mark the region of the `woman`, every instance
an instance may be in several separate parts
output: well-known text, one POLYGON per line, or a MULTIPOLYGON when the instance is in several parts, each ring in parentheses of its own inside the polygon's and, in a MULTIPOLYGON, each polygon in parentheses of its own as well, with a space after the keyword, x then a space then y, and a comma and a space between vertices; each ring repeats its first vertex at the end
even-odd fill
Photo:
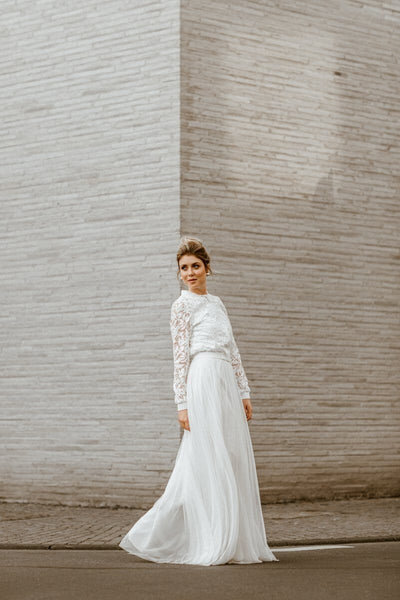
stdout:
POLYGON ((253 450, 247 422, 252 416, 249 387, 226 309, 220 298, 207 292, 206 279, 211 273, 210 258, 201 241, 196 238, 184 238, 177 252, 178 273, 188 288, 172 303, 170 324, 174 359, 174 390, 179 422, 184 431, 172 473, 163 494, 146 514, 142 516, 120 542, 119 546, 128 552, 153 562, 207 565, 234 563, 244 564, 278 560, 269 548, 266 538, 253 450))

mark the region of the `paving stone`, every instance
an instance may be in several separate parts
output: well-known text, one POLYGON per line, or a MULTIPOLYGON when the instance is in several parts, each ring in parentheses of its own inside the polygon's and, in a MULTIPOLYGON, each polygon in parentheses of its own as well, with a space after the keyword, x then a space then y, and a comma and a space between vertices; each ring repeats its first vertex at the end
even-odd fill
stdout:
MULTIPOLYGON (((283 503, 263 505, 263 510, 268 543, 272 546, 278 546, 311 543, 335 543, 369 541, 400 540, 400 498, 383 498, 379 499, 354 499, 350 500, 283 503)), ((22 503, 0 503, 0 548, 115 548, 123 536, 145 511, 141 509, 115 508, 100 508, 22 503)))

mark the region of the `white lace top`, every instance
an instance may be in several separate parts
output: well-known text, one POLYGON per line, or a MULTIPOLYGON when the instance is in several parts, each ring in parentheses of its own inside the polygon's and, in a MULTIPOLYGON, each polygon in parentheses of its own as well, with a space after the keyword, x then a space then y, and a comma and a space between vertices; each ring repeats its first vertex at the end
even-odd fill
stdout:
POLYGON ((218 296, 207 293, 202 295, 183 289, 180 296, 172 303, 170 325, 173 346, 174 366, 174 377, 173 388, 178 411, 187 408, 186 393, 186 380, 190 361, 198 351, 214 351, 224 354, 231 362, 242 399, 250 398, 250 389, 226 309, 222 301, 218 296))

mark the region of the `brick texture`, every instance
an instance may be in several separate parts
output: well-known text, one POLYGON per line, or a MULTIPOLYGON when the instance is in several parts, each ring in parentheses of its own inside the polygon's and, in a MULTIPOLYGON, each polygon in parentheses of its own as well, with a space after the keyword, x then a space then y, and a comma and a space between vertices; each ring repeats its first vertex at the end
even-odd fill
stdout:
POLYGON ((400 445, 400 279, 399 274, 400 204, 399 96, 400 12, 394 3, 348 1, 333 5, 330 1, 182 1, 182 228, 185 233, 201 234, 209 248, 217 273, 208 290, 221 296, 227 306, 252 391, 254 417, 250 425, 263 501, 400 494, 400 445))
POLYGON ((98 506, 150 506, 164 488, 173 466, 181 434, 173 401, 171 340, 168 326, 170 305, 180 292, 175 273, 175 253, 180 233, 200 234, 210 251, 216 275, 209 282, 209 292, 220 295, 227 306, 252 390, 254 417, 250 425, 263 501, 362 496, 386 496, 399 494, 400 291, 398 70, 400 14, 394 3, 345 1, 333 9, 329 0, 260 2, 197 1, 143 2, 12 2, 2 2, 0 56, 0 168, 1 174, 0 207, 0 366, 0 499, 98 506))
POLYGON ((169 326, 170 305, 177 295, 175 254, 179 232, 179 2, 73 1, 67 2, 2 2, 2 34, 0 58, 1 119, 0 144, 1 196, 0 243, 1 327, 0 498, 96 505, 148 505, 165 484, 173 464, 180 437, 172 391, 172 353, 169 326))

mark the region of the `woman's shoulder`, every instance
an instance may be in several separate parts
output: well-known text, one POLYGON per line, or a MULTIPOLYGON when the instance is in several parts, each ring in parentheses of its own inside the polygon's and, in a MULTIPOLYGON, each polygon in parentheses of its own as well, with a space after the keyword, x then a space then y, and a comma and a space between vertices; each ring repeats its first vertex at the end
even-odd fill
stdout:
POLYGON ((172 304, 176 304, 188 302, 194 302, 202 300, 206 297, 211 300, 222 303, 222 301, 220 297, 216 295, 210 293, 204 294, 206 295, 192 293, 187 290, 181 290, 180 295, 174 300, 172 304))
POLYGON ((225 305, 221 298, 218 296, 214 296, 214 301, 221 306, 226 314, 227 314, 227 310, 225 305))
POLYGON ((171 308, 171 312, 178 312, 184 310, 188 310, 192 309, 195 305, 195 300, 193 300, 190 296, 185 294, 181 292, 181 295, 175 299, 172 303, 171 308))
MULTIPOLYGON (((189 310, 194 311, 198 308, 205 305, 205 300, 203 295, 198 295, 182 290, 180 295, 173 301, 171 307, 171 311, 189 310)), ((223 305, 222 301, 219 296, 207 293, 207 298, 210 302, 223 305)))
POLYGON ((211 295, 210 293, 210 298, 215 302, 220 304, 224 304, 223 303, 222 299, 219 296, 215 295, 211 295))

